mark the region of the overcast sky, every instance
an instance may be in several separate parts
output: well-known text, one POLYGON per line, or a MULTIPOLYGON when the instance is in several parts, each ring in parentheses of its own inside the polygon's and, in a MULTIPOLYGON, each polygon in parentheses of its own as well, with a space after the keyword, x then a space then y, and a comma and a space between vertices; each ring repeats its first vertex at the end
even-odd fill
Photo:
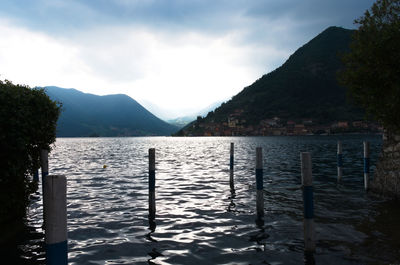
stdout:
POLYGON ((277 68, 296 50, 329 26, 338 26, 355 29, 354 19, 359 17, 373 4, 372 0, 83 0, 0 0, 0 79, 6 79, 33 87, 54 85, 66 88, 75 88, 81 91, 100 95, 122 93, 127 94, 152 110, 157 106, 159 110, 158 115, 167 118, 189 114, 217 101, 228 99, 263 75, 277 68))

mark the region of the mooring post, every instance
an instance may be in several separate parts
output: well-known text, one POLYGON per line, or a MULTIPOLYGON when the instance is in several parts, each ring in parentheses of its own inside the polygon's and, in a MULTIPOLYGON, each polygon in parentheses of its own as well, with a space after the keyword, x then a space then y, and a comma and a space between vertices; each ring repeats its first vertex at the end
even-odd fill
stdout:
POLYGON ((366 192, 369 188, 369 174, 370 166, 369 149, 369 142, 365 141, 363 142, 364 150, 364 185, 366 192))
POLYGON ((234 165, 234 143, 231 143, 230 146, 230 170, 233 171, 234 165))
POLYGON ((48 175, 43 183, 44 187, 44 201, 45 233, 46 257, 46 265, 64 265, 68 264, 67 230, 66 189, 66 177, 62 175, 48 175))
MULTIPOLYGON (((47 177, 49 173, 48 162, 48 150, 42 149, 40 152, 41 171, 42 175, 42 189, 43 205, 44 205, 45 183, 46 177, 47 177)), ((43 207, 43 217, 45 217, 45 210, 43 207)), ((44 228, 45 226, 46 218, 44 218, 44 228)))
POLYGON ((262 218, 264 215, 264 209, 263 188, 263 167, 262 148, 257 146, 256 151, 256 180, 257 196, 256 203, 257 215, 258 219, 262 218))
POLYGON ((42 149, 40 153, 41 168, 42 174, 42 185, 43 185, 45 178, 49 173, 48 162, 48 150, 42 149))
POLYGON ((343 142, 339 141, 337 143, 337 181, 340 182, 342 178, 343 170, 342 171, 343 163, 342 147, 342 143, 343 142))
POLYGON ((33 181, 37 183, 39 180, 39 173, 38 169, 36 169, 33 174, 33 181))
POLYGON ((230 187, 234 187, 233 171, 234 167, 234 143, 231 143, 230 146, 230 187))
POLYGON ((149 216, 150 220, 155 218, 156 207, 155 200, 155 149, 150 147, 149 152, 149 216))
POLYGON ((301 156, 301 172, 303 193, 304 211, 304 219, 303 224, 304 230, 304 234, 305 252, 314 252, 316 247, 315 239, 314 214, 313 196, 312 175, 312 169, 311 154, 308 152, 302 152, 300 156, 301 156))

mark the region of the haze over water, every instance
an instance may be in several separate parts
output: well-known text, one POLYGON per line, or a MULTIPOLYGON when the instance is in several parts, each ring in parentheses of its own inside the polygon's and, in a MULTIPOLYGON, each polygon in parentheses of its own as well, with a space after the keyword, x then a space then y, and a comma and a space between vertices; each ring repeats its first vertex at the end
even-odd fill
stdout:
MULTIPOLYGON (((400 212, 392 202, 367 195, 363 189, 363 139, 371 142, 371 165, 375 165, 381 145, 381 136, 356 135, 351 136, 263 137, 216 137, 182 138, 160 137, 126 138, 59 138, 49 158, 50 174, 65 174, 68 180, 67 195, 69 262, 73 264, 300 264, 304 262, 303 245, 303 206, 300 173, 300 152, 311 151, 313 164, 315 219, 317 238, 317 249, 314 257, 317 264, 388 264, 400 260, 397 225, 400 221, 400 212), (255 149, 259 146, 263 147, 264 174, 264 224, 256 223, 255 204, 255 149), (156 223, 148 223, 148 148, 156 148, 156 223), (341 184, 336 184, 336 143, 338 139, 342 140, 344 161, 343 180, 341 184), (230 142, 235 142, 235 186, 233 191, 229 185, 229 154, 230 142)), ((30 207, 29 224, 41 233, 42 217, 41 199, 36 199, 30 207)), ((38 241, 32 241, 24 248, 32 250, 26 254, 35 260, 44 254, 38 241)))

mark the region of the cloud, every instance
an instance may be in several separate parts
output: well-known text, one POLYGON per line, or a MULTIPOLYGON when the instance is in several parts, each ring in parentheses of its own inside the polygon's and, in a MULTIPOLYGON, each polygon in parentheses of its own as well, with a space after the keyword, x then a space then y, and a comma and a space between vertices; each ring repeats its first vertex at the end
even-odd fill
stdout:
MULTIPOLYGON (((4 77, 16 82, 28 84, 32 86, 56 85, 64 87, 72 87, 94 94, 125 93, 136 99, 146 99, 166 109, 176 109, 175 114, 183 110, 192 112, 205 106, 214 101, 229 98, 263 74, 269 61, 278 62, 289 53, 271 46, 256 47, 252 45, 238 45, 237 39, 241 37, 242 32, 232 32, 217 38, 195 32, 181 32, 171 33, 145 28, 136 28, 128 26, 119 26, 99 27, 87 32, 78 33, 72 38, 56 38, 45 34, 14 26, 4 21, 0 23, 0 30, 5 33, 0 36, 0 72, 4 77), (252 59, 257 57, 263 57, 257 65, 252 59)), ((271 64, 270 69, 275 67, 271 64)))
MULTIPOLYGON (((137 99, 147 99, 165 108, 175 108, 179 106, 183 109, 201 108, 211 101, 225 99, 233 95, 264 73, 268 60, 265 60, 263 64, 255 64, 253 60, 260 53, 275 63, 288 55, 288 53, 267 45, 261 48, 250 45, 236 45, 236 39, 240 37, 240 32, 233 32, 216 38, 194 32, 165 33, 144 28, 116 27, 98 29, 80 38, 80 56, 93 70, 95 76, 102 76, 105 82, 137 99)), ((268 66, 273 69, 275 65, 268 66)))
POLYGON ((72 0, 22 0, 16 1, 6 0, 0 2, 0 77, 31 85, 57 85, 63 87, 72 87, 95 94, 125 93, 143 102, 148 101, 174 113, 192 112, 218 100, 228 99, 261 76, 279 66, 299 47, 329 26, 336 25, 350 27, 353 20, 359 16, 372 4, 373 0, 339 0, 335 1, 321 0, 256 0, 252 1, 242 0, 192 0, 100 0, 94 1, 72 0))
POLYGON ((250 29, 256 24, 269 22, 276 25, 278 21, 287 21, 291 20, 293 24, 307 25, 314 28, 319 26, 319 30, 334 25, 350 27, 354 19, 359 16, 372 4, 374 0, 267 0, 190 0, 99 0, 95 1, 77 0, 39 0, 35 1, 25 0, 4 0, 0 5, 0 16, 17 18, 22 25, 53 33, 64 34, 70 31, 85 29, 105 25, 128 25, 152 27, 159 30, 170 31, 185 31, 189 30, 212 34, 218 34, 235 29, 250 29))
POLYGON ((72 79, 77 79, 84 76, 86 71, 84 64, 77 56, 78 52, 77 48, 73 46, 66 46, 60 41, 47 35, 12 26, 4 20, 0 22, 0 56, 0 71, 1 77, 29 85, 72 79))

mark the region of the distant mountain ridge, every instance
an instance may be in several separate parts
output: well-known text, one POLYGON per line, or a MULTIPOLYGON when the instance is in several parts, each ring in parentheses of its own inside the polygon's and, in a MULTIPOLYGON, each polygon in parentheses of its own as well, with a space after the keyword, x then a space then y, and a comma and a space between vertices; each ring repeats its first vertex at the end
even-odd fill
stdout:
POLYGON ((171 119, 167 120, 167 122, 181 128, 185 126, 195 120, 196 120, 198 116, 204 117, 205 116, 211 111, 213 111, 223 103, 225 101, 217 101, 200 110, 195 114, 184 116, 179 117, 174 119, 171 119))
POLYGON ((223 123, 228 123, 229 118, 234 116, 239 122, 241 127, 248 128, 258 126, 263 121, 277 117, 282 121, 292 120, 297 121, 306 120, 312 120, 314 124, 329 124, 335 121, 346 121, 363 120, 364 112, 348 103, 346 95, 346 88, 339 85, 337 79, 337 73, 343 67, 339 58, 340 54, 348 51, 353 31, 338 27, 329 27, 317 36, 294 52, 282 66, 256 80, 252 85, 246 87, 229 101, 223 104, 213 112, 209 113, 206 118, 200 119, 186 127, 178 135, 203 135, 205 128, 216 128, 220 131, 225 129, 223 123))
POLYGON ((107 136, 105 137, 116 136, 135 136, 158 135, 170 135, 178 130, 178 128, 161 120, 148 111, 133 99, 126 95, 119 94, 102 96, 84 93, 74 89, 67 89, 54 86, 48 86, 44 89, 51 99, 61 102, 63 106, 63 110, 59 119, 57 129, 57 136, 64 137, 107 136))

